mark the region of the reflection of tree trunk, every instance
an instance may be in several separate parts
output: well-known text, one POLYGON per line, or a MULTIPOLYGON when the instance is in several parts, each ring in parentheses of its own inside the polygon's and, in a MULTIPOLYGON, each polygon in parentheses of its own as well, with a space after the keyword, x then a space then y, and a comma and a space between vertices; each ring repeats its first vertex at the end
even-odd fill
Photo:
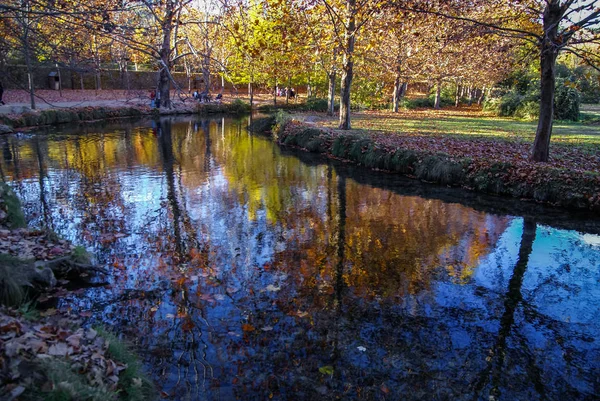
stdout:
POLYGON ((181 261, 184 255, 184 250, 181 233, 181 211, 177 196, 175 185, 174 168, 174 161, 171 131, 171 121, 164 119, 159 122, 160 130, 159 134, 160 148, 162 157, 163 167, 167 181, 167 197, 173 213, 173 234, 175 239, 176 253, 181 261))
MULTIPOLYGON (((500 393, 500 381, 506 353, 507 341, 511 333, 512 327, 514 323, 516 310, 523 297, 521 290, 525 273, 531 253, 536 234, 536 222, 525 218, 518 259, 511 278, 509 282, 504 304, 504 312, 500 320, 500 327, 496 343, 490 353, 490 361, 488 367, 483 373, 476 387, 475 396, 477 397, 480 392, 484 387, 491 372, 491 378, 492 388, 489 394, 497 397, 500 393)), ((534 381, 534 385, 539 393, 542 394, 543 390, 542 384, 534 381)))
POLYGON ((205 172, 208 172, 210 170, 211 152, 211 142, 209 125, 210 121, 208 119, 204 119, 201 123, 202 130, 204 134, 205 140, 205 151, 204 164, 205 172))
MULTIPOLYGON (((342 298, 345 286, 343 275, 344 274, 345 250, 345 236, 346 214, 346 179, 342 176, 338 176, 338 201, 339 199, 338 216, 337 251, 337 258, 334 288, 335 288, 336 322, 338 324, 342 313, 342 298)), ((339 355, 339 324, 335 325, 336 333, 334 341, 333 358, 336 359, 339 355)))
POLYGON ((42 208, 44 219, 44 224, 46 228, 53 229, 51 218, 47 201, 45 194, 45 190, 44 181, 45 174, 43 158, 38 137, 36 137, 34 141, 34 145, 36 153, 38 163, 39 183, 40 197, 40 201, 42 208))

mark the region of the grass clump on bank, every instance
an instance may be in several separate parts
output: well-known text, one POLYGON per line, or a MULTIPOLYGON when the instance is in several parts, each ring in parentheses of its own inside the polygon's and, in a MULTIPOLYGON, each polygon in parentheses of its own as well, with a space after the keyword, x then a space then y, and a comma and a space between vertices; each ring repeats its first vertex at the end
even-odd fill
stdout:
POLYGON ((126 369, 119 374, 119 386, 118 391, 120 400, 141 401, 153 399, 156 393, 153 383, 145 373, 141 363, 136 354, 132 352, 130 346, 102 327, 96 327, 98 334, 108 342, 107 356, 112 359, 126 365, 126 369))
POLYGON ((0 183, 0 222, 2 219, 7 227, 12 229, 25 227, 26 223, 24 215, 22 210, 20 201, 12 189, 6 183, 0 183))

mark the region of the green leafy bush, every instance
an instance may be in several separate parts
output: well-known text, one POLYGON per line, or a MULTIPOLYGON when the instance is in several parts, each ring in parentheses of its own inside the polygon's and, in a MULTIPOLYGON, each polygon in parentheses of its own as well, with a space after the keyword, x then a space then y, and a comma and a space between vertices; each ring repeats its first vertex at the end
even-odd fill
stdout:
POLYGON ((305 104, 305 109, 309 111, 322 112, 326 112, 328 109, 328 101, 327 99, 317 98, 308 98, 305 104))
POLYGON ((554 106, 555 119, 564 120, 578 121, 580 116, 580 110, 581 96, 574 83, 568 80, 561 78, 557 78, 554 106))

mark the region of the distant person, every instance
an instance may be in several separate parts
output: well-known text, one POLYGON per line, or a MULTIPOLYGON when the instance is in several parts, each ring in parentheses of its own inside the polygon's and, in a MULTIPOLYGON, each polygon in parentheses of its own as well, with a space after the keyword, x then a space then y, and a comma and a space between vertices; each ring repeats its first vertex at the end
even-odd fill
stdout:
POLYGON ((1 105, 5 105, 5 102, 3 100, 3 95, 4 89, 1 82, 0 83, 0 103, 1 105))
POLYGON ((293 88, 290 88, 289 91, 289 97, 291 98, 295 98, 296 94, 293 88))
POLYGON ((217 95, 215 99, 218 103, 221 103, 222 99, 222 93, 221 93, 217 94, 217 95))

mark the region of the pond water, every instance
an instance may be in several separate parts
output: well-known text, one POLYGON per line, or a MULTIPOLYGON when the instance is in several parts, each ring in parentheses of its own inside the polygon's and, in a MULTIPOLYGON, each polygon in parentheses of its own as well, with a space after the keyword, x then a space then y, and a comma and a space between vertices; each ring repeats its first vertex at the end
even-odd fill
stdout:
POLYGON ((247 134, 248 119, 164 119, 159 122, 145 121, 55 129, 47 132, 2 137, 2 174, 22 198, 32 225, 48 227, 92 252, 96 262, 112 269, 109 285, 87 289, 60 300, 60 306, 79 312, 92 311, 92 323, 103 322, 133 342, 164 397, 175 399, 240 400, 356 399, 417 400, 548 400, 598 399, 600 389, 600 223, 595 216, 575 216, 511 200, 490 198, 424 184, 382 173, 370 172, 303 153, 280 149, 268 139, 247 134))

